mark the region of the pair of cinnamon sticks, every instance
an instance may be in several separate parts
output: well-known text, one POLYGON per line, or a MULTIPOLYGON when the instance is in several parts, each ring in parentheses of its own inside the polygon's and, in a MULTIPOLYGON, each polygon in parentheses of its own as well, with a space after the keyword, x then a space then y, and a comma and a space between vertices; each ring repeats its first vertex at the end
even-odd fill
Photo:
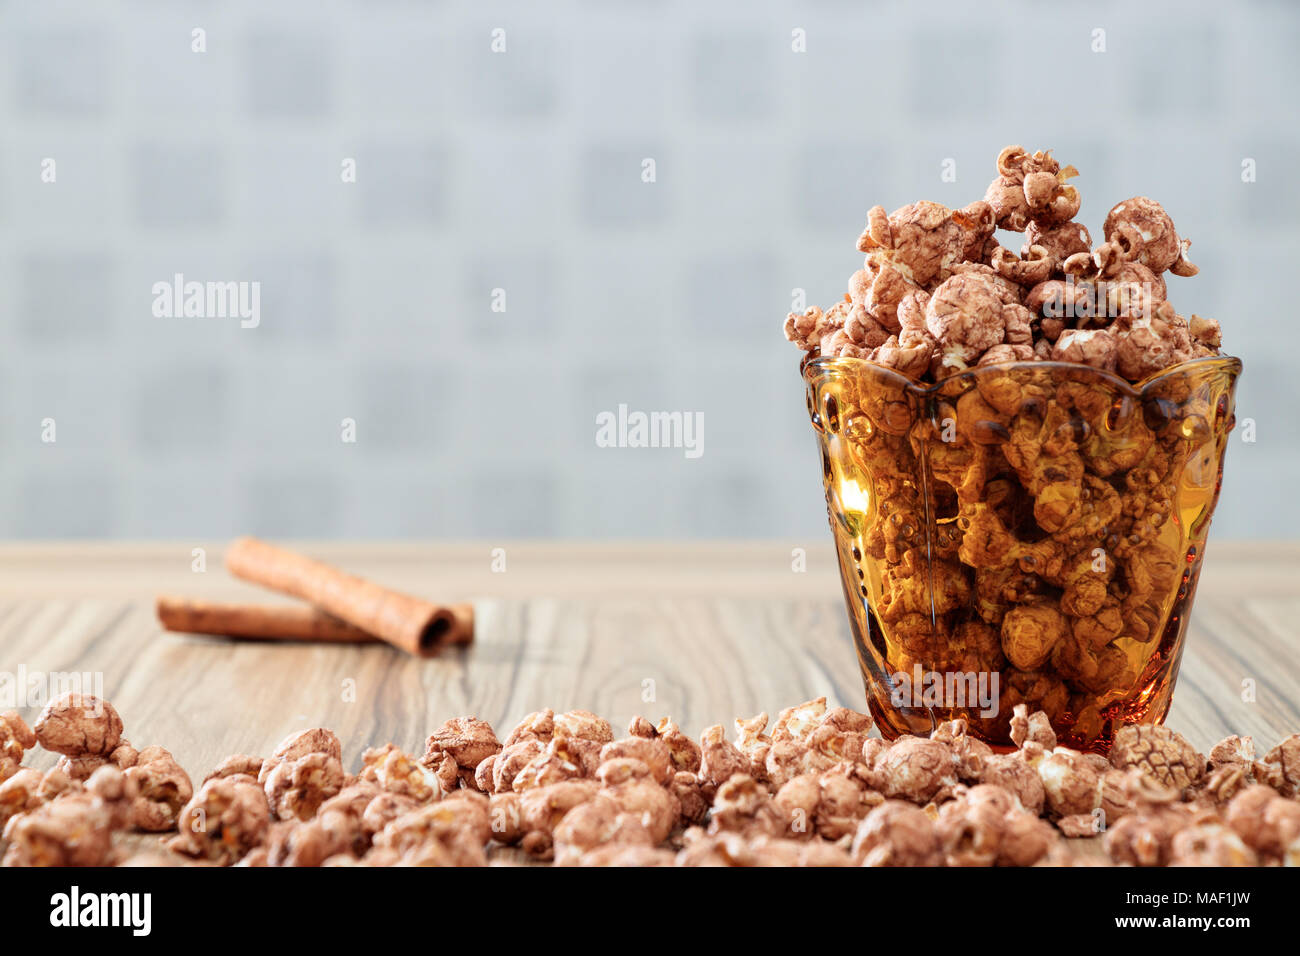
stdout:
POLYGON ((259 639, 334 642, 386 642, 415 656, 432 656, 447 646, 468 644, 473 641, 474 617, 471 604, 439 605, 388 589, 325 564, 247 536, 234 541, 226 553, 226 566, 235 576, 308 602, 310 606, 291 606, 213 603, 169 596, 158 597, 156 608, 161 625, 172 631, 259 639))

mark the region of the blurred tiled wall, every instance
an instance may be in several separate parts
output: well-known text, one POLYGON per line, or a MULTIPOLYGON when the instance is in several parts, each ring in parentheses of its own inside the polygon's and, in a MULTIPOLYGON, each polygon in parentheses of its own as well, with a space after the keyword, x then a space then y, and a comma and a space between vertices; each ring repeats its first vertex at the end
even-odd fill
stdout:
POLYGON ((982 195, 1002 144, 1050 147, 1082 170, 1083 219, 1096 233, 1110 204, 1139 192, 1163 200, 1192 246, 1201 277, 1170 280, 1177 307, 1221 318, 1229 348, 1247 361, 1237 414, 1255 419, 1257 442, 1232 444, 1216 536, 1297 536, 1300 508, 1290 486, 1300 467, 1298 327, 1289 290, 1300 255, 1299 11, 1289 3, 929 3, 619 0, 508 3, 399 0, 214 2, 0 2, 0 538, 217 536, 247 531, 278 536, 779 536, 825 533, 818 467, 793 351, 778 331, 796 288, 815 303, 835 300, 860 258, 853 246, 869 206, 930 198, 957 206, 982 195), (261 326, 242 330, 235 318, 154 318, 151 287, 173 277, 261 282, 261 326), (704 412, 704 453, 596 447, 595 416, 618 408, 704 412), (340 440, 345 418, 356 420, 356 442, 340 440), (1254 159, 1258 181, 1242 182, 1243 160, 1254 159), (205 30, 206 52, 192 51, 194 28, 205 30), (43 441, 43 420, 54 419, 56 441, 43 441))

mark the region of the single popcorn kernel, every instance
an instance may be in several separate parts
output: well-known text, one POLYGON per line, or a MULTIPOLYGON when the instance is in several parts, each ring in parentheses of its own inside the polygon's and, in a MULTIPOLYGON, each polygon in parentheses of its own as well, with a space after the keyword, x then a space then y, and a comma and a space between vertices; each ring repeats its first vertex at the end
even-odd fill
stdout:
POLYGON ((240 775, 206 781, 182 811, 177 824, 178 834, 167 844, 179 853, 225 865, 231 865, 259 845, 266 835, 272 819, 266 794, 253 777, 240 775))
POLYGON ((35 734, 15 711, 0 713, 0 784, 15 775, 20 769, 25 751, 36 746, 37 738, 35 734))
POLYGON ((1064 182, 1078 172, 1072 167, 1063 168, 1048 152, 1027 153, 1022 146, 1009 146, 1002 151, 997 160, 998 177, 988 187, 985 200, 992 208, 998 227, 1023 233, 1032 221, 1047 225, 1067 222, 1078 212, 1080 201, 1078 191, 1064 182))
POLYGON ((1146 197, 1133 197, 1114 206, 1107 214, 1103 228, 1104 237, 1108 242, 1124 227, 1131 227, 1131 234, 1137 237, 1132 257, 1157 275, 1169 269, 1179 276, 1195 276, 1199 270, 1185 258, 1188 241, 1179 239, 1171 218, 1159 203, 1146 197))
POLYGON ((859 826, 852 842, 852 856, 859 865, 874 867, 890 867, 937 866, 943 863, 943 843, 933 821, 924 811, 904 801, 889 800, 870 811, 859 826))
POLYGON ((1181 793, 1186 791, 1201 780, 1205 772, 1206 760, 1180 735, 1166 727, 1158 725, 1129 725, 1117 732, 1110 754, 1110 763, 1118 769, 1137 768, 1163 786, 1171 788, 1181 793))
POLYGON ((138 829, 151 832, 166 832, 175 826, 181 811, 193 796, 193 787, 190 778, 168 751, 160 747, 151 747, 139 752, 136 762, 123 773, 137 791, 131 806, 131 824, 138 829))
MULTIPOLYGON (((439 797, 455 785, 459 776, 455 772, 440 777, 438 773, 428 768, 423 761, 418 762, 391 743, 384 747, 367 749, 362 756, 363 766, 358 776, 361 782, 373 784, 386 792, 409 797, 417 803, 423 803, 439 797)), ((454 756, 451 761, 454 767, 454 756)))
POLYGON ((1051 355, 1053 361, 1073 362, 1087 365, 1106 371, 1114 371, 1116 366, 1118 341, 1115 334, 1105 329, 1093 329, 1089 330, 1068 330, 1063 332, 1053 344, 1051 355))
MULTIPOLYGON (((1292 734, 1267 753, 1256 769, 1258 779, 1286 797, 1300 797, 1300 734, 1292 734)), ((1253 748, 1244 746, 1243 750, 1253 753, 1253 748)))
POLYGON ((50 701, 39 716, 34 727, 35 737, 43 748, 72 757, 110 754, 121 741, 123 726, 121 718, 111 704, 93 696, 70 693, 50 701))
POLYGON ((959 369, 973 363, 984 351, 1003 342, 1005 330, 1002 318, 1002 301, 997 289, 989 279, 978 274, 964 274, 952 277, 939 286, 930 298, 926 311, 926 328, 936 340, 945 365, 959 369))
POLYGON ((1033 671, 1042 666, 1065 635, 1066 630, 1065 619, 1056 607, 1047 602, 1019 605, 1007 612, 1002 621, 1002 649, 1013 665, 1024 671, 1033 671))
POLYGON ((278 820, 306 820, 314 816, 321 803, 338 793, 342 789, 344 776, 340 761, 329 753, 313 752, 294 759, 286 759, 275 765, 266 778, 264 784, 267 801, 278 820))

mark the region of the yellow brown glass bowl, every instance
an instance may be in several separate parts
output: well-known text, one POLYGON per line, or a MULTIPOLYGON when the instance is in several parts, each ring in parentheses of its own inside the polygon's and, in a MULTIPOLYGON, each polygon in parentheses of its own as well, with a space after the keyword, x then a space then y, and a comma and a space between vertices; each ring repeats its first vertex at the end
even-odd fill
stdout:
POLYGON ((1234 414, 1234 390, 1241 362, 1217 356, 1175 365, 1136 385, 1104 371, 1073 363, 1015 362, 976 368, 926 386, 866 360, 814 358, 804 362, 810 417, 818 434, 827 502, 849 615, 871 711, 885 735, 926 734, 940 721, 965 717, 973 733, 999 748, 1009 746, 1009 719, 1016 703, 1047 711, 1064 745, 1105 752, 1120 725, 1160 722, 1169 708, 1234 414))

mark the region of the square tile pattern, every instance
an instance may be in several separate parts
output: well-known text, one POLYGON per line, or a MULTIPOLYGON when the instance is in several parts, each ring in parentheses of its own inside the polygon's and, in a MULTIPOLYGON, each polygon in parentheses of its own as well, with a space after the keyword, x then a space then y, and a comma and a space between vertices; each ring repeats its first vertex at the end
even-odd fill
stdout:
POLYGON ((1082 169, 1083 221, 1097 234, 1107 208, 1132 194, 1152 194, 1170 209, 1203 275, 1170 281, 1176 306, 1221 318, 1228 347, 1246 360, 1237 418, 1253 420, 1255 442, 1233 441, 1214 534, 1223 537, 1297 537, 1300 504, 1279 479, 1300 469, 1294 356, 1300 336, 1283 284, 1300 255, 1299 125, 1294 124, 1300 9, 1267 0, 1232 6, 1101 3, 1086 10, 1011 0, 993 20, 957 0, 928 5, 717 2, 478 4, 292 0, 209 5, 85 1, 0 6, 0 538, 272 536, 665 537, 825 535, 819 468, 793 352, 778 331, 793 298, 829 304, 860 261, 853 244, 869 206, 930 198, 958 206, 982 195, 1002 144, 1050 147, 1082 169), (704 449, 596 447, 596 417, 619 409, 704 413, 704 449))

